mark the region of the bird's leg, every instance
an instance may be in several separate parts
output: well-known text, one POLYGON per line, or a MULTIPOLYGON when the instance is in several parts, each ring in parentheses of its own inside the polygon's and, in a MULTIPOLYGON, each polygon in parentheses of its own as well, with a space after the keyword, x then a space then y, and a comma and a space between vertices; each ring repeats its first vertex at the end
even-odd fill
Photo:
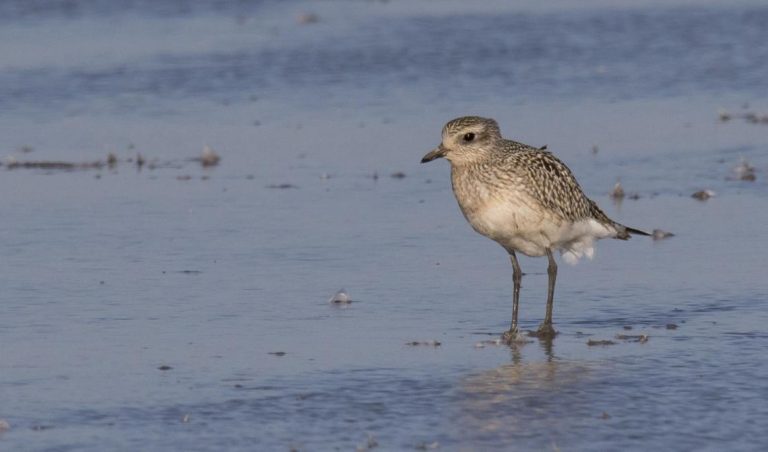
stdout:
POLYGON ((557 273, 557 266, 551 250, 547 249, 547 255, 549 263, 547 270, 548 276, 548 291, 545 317, 537 332, 537 336, 541 338, 553 338, 556 334, 552 324, 553 302, 555 285, 557 273))
POLYGON ((505 332, 503 336, 503 340, 508 343, 510 343, 516 340, 518 332, 518 321, 519 299, 520 289, 521 287, 522 273, 514 251, 510 251, 510 259, 513 270, 513 305, 511 325, 509 331, 505 332))
POLYGON ((511 254, 511 261, 513 269, 513 311, 510 331, 517 333, 518 329, 519 298, 521 286, 522 272, 515 254, 513 251, 511 254))

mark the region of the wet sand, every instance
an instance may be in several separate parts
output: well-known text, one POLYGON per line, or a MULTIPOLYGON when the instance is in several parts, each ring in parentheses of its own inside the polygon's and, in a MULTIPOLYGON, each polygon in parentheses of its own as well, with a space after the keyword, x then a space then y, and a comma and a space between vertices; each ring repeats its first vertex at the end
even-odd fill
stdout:
MULTIPOLYGON (((0 272, 3 276, 0 354, 0 449, 5 450, 326 450, 376 447, 381 450, 593 450, 702 449, 756 450, 767 441, 765 359, 768 288, 764 267, 768 202, 768 126, 739 119, 722 122, 718 112, 768 112, 765 32, 759 21, 768 10, 748 3, 661 7, 652 1, 626 8, 503 9, 473 12, 454 2, 438 13, 420 3, 261 3, 219 9, 205 2, 183 11, 172 1, 147 10, 80 4, 74 13, 5 11, 17 20, 4 22, 0 36, 22 38, 14 47, 4 38, 0 95, 3 213, 0 272), (560 267, 554 315, 558 338, 511 348, 494 344, 511 316, 511 270, 502 248, 470 230, 451 197, 447 164, 419 165, 420 156, 437 144, 442 123, 464 113, 498 118, 505 135, 552 150, 570 166, 585 190, 615 220, 640 228, 673 232, 673 238, 599 242, 595 260, 560 267), (754 168, 754 181, 733 177, 742 159, 754 168), (20 162, 103 163, 86 167, 48 167, 20 162), (207 144, 221 159, 206 168, 200 160, 207 144), (109 28, 116 36, 102 45, 89 37, 109 28), (618 179, 627 195, 619 202, 609 196, 618 179), (353 303, 328 302, 343 286, 353 303), (715 195, 701 202, 690 195, 708 189, 715 195), (713 29, 711 40, 687 40, 713 29), (472 32, 463 51, 455 44, 472 32), (724 59, 732 70, 716 71, 724 59), (317 21, 298 20, 311 12, 317 21)), ((544 315, 546 260, 522 258, 521 327, 534 330, 544 315)))

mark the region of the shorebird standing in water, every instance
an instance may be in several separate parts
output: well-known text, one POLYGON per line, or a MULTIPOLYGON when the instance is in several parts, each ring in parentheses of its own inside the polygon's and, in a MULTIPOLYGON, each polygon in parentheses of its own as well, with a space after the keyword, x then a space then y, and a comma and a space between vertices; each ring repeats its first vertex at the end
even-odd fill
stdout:
POLYGON ((627 240, 631 234, 650 235, 642 231, 624 226, 610 219, 596 204, 585 195, 568 167, 544 148, 537 148, 502 138, 497 122, 492 119, 472 116, 455 119, 447 123, 442 130, 442 142, 438 147, 424 156, 421 162, 425 163, 443 157, 450 161, 453 191, 463 214, 475 231, 499 243, 509 254, 513 270, 513 306, 511 327, 504 335, 504 340, 510 344, 518 338, 518 309, 522 274, 516 255, 517 251, 531 257, 548 256, 548 291, 545 318, 535 335, 541 338, 553 338, 556 333, 552 324, 553 300, 557 269, 553 251, 558 249, 566 262, 575 263, 583 256, 593 257, 595 239, 610 238, 627 240))

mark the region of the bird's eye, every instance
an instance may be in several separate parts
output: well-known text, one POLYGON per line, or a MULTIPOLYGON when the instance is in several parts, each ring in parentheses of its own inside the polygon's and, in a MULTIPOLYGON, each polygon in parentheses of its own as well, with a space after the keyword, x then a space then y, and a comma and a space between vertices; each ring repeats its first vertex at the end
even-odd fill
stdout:
POLYGON ((467 133, 463 136, 463 140, 466 142, 470 142, 474 140, 475 136, 475 134, 470 132, 471 133, 467 133))

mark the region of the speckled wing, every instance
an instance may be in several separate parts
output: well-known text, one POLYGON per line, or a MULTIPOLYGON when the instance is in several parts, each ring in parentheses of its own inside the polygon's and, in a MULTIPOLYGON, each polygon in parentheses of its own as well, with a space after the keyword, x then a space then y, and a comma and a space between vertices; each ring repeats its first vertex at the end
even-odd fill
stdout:
MULTIPOLYGON (((528 193, 545 208, 556 214, 565 220, 574 221, 591 217, 592 209, 592 203, 586 196, 570 170, 566 165, 549 152, 513 142, 509 142, 506 147, 509 152, 507 156, 527 179, 528 193)), ((614 223, 600 212, 601 216, 596 218, 601 223, 605 217, 608 225, 614 223)))

